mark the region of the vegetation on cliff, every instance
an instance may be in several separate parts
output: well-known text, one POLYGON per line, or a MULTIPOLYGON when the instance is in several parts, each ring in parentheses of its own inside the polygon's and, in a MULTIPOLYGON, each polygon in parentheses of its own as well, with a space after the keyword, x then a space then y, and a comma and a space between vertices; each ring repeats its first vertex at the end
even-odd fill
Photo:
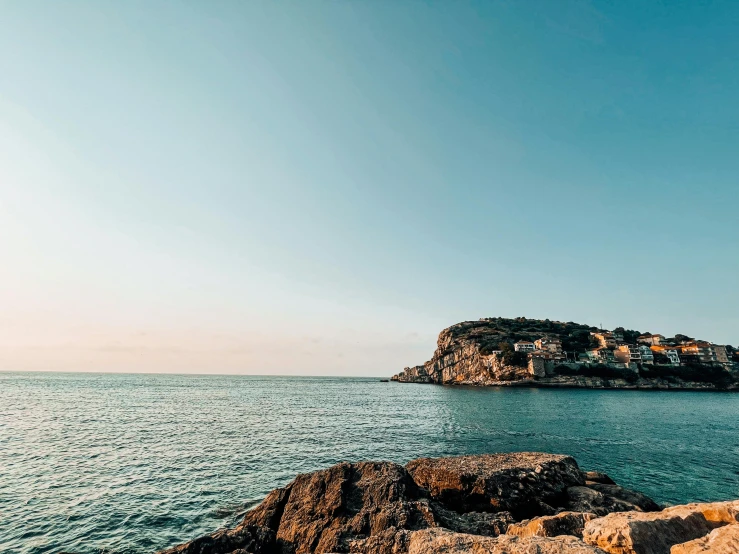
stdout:
POLYGON ((503 344, 508 344, 511 348, 514 343, 520 341, 534 341, 545 335, 556 337, 560 339, 564 350, 581 350, 593 345, 590 332, 599 328, 577 323, 529 319, 520 317, 515 319, 501 318, 487 318, 476 321, 471 321, 459 323, 450 327, 443 332, 448 334, 451 339, 447 347, 448 353, 464 343, 471 342, 478 345, 481 353, 486 354, 494 351, 501 350, 503 344))
MULTIPOLYGON (((501 350, 503 343, 511 346, 518 341, 534 341, 544 336, 556 337, 561 341, 563 350, 574 352, 582 352, 588 349, 597 347, 599 343, 590 333, 600 331, 599 327, 579 323, 532 319, 523 317, 511 318, 496 317, 458 323, 444 330, 452 338, 447 347, 447 352, 464 343, 471 342, 477 344, 483 354, 501 350)), ((625 344, 637 344, 637 338, 652 333, 618 327, 612 331, 621 335, 625 344)), ((694 338, 681 334, 676 334, 670 340, 680 343, 694 338)), ((727 345, 727 350, 733 355, 735 350, 731 345, 727 345)))
POLYGON ((593 377, 605 379, 622 379, 629 383, 636 383, 638 380, 638 375, 632 371, 626 369, 611 367, 601 364, 585 366, 579 368, 574 368, 568 365, 559 365, 554 368, 555 375, 593 377))

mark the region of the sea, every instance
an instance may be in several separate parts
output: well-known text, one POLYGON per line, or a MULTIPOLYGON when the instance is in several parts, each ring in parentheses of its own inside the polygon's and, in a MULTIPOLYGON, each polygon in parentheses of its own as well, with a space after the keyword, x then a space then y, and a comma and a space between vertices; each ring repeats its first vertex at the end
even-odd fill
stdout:
POLYGON ((349 378, 51 373, 0 373, 0 553, 30 554, 65 551, 79 553, 152 553, 235 523, 273 488, 285 485, 298 473, 316 470, 341 461, 388 460, 403 463, 418 457, 520 451, 541 451, 574 455, 582 468, 605 471, 620 484, 643 491, 664 504, 739 498, 739 393, 458 387, 382 382, 377 378, 349 378))

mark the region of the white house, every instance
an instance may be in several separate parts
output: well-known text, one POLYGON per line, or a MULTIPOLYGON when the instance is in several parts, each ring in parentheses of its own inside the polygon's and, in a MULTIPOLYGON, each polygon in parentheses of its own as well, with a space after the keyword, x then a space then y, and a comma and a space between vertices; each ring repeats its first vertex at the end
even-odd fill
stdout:
POLYGON ((536 348, 534 343, 529 341, 521 341, 514 343, 514 350, 517 352, 533 352, 536 348))
POLYGON ((642 363, 653 364, 654 362, 654 356, 652 351, 649 346, 643 344, 639 346, 639 350, 641 357, 642 363))
POLYGON ((669 349, 671 350, 664 350, 663 353, 667 356, 670 361, 670 363, 674 365, 678 365, 680 364, 680 360, 678 351, 673 349, 669 349))

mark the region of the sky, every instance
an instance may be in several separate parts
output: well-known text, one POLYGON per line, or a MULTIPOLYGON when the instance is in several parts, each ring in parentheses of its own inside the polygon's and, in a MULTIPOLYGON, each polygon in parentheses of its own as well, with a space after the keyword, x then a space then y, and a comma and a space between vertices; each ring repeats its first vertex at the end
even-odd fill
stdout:
POLYGON ((739 334, 739 2, 729 1, 372 1, 80 1, 0 0, 0 370, 347 375, 388 375, 431 358, 438 332, 456 322, 494 316, 542 318, 691 336, 737 345, 739 334))

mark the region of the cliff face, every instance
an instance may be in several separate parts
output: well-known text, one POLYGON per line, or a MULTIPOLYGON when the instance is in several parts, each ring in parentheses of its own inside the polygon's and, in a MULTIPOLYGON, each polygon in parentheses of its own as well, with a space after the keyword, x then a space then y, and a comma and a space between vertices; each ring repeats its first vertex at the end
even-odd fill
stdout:
POLYGON ((423 365, 408 368, 391 379, 402 382, 450 384, 491 385, 521 381, 533 378, 528 366, 523 367, 506 364, 500 354, 486 352, 491 340, 495 340, 499 335, 493 332, 479 332, 480 327, 471 322, 465 322, 453 326, 442 331, 438 337, 437 348, 432 358, 423 365))

